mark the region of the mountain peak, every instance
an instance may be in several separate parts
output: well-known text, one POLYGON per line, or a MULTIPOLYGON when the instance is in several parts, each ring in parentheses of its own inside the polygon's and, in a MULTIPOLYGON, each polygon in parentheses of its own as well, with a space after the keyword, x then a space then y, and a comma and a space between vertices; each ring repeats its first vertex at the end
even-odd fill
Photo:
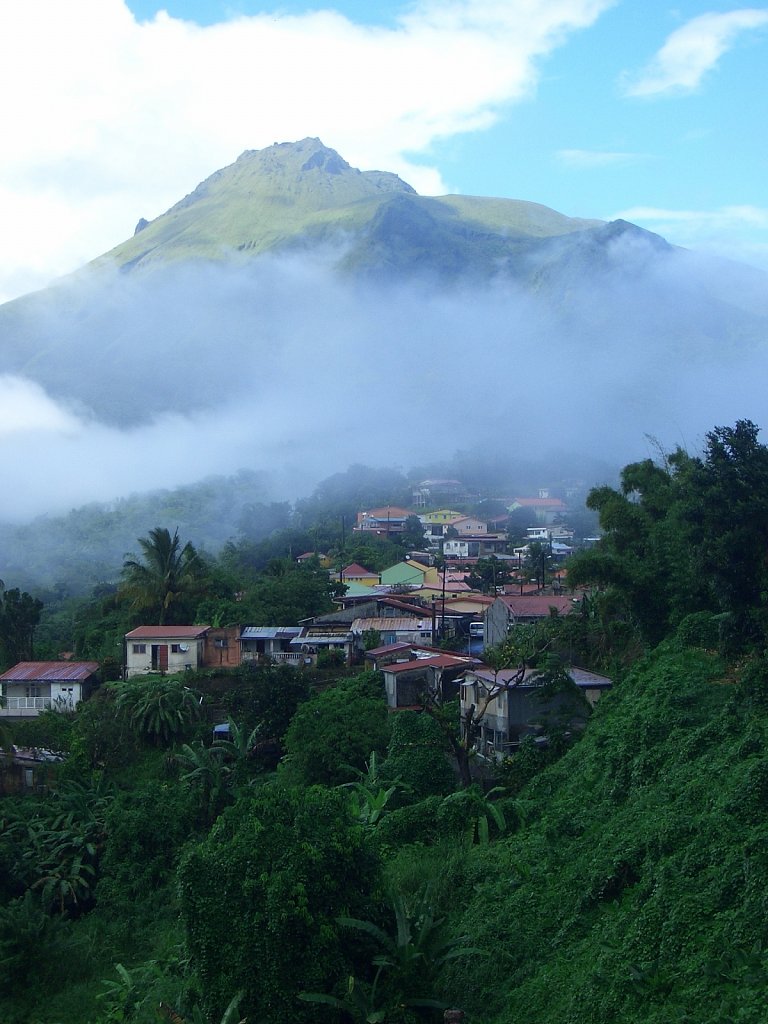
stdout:
POLYGON ((467 197, 422 197, 396 174, 380 170, 360 171, 318 138, 310 137, 293 142, 279 142, 260 150, 245 150, 233 163, 213 173, 163 215, 148 223, 142 219, 134 236, 110 252, 106 257, 126 269, 172 261, 227 258, 239 253, 250 256, 287 247, 311 247, 327 240, 352 250, 346 264, 351 267, 382 267, 410 274, 414 259, 455 275, 471 265, 495 266, 505 258, 511 239, 538 239, 587 230, 599 223, 568 218, 537 204, 467 197))
MULTIPOLYGON (((383 191, 404 192, 416 194, 414 189, 395 174, 376 170, 362 171, 353 167, 335 150, 324 145, 319 138, 308 137, 299 141, 278 143, 261 150, 246 150, 238 158, 233 167, 242 171, 275 176, 284 175, 291 178, 292 191, 296 181, 302 182, 308 187, 316 186, 318 181, 325 176, 343 180, 345 184, 332 186, 334 191, 340 187, 366 193, 379 193, 383 191)), ((356 195, 349 198, 363 198, 365 195, 356 195)))
POLYGON ((262 150, 246 150, 238 158, 237 163, 255 160, 280 163, 295 171, 295 165, 299 164, 299 171, 321 170, 331 174, 339 174, 346 170, 352 170, 349 164, 334 150, 324 145, 319 138, 308 137, 296 142, 276 143, 262 150))

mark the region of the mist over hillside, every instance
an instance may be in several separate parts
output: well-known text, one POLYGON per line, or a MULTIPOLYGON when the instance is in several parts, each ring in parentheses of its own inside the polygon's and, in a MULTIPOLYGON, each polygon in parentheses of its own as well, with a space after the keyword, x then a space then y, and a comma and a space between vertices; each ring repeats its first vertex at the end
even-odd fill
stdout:
MULTIPOLYGON (((295 171, 275 164, 258 210, 287 208, 285 235, 256 254, 224 231, 217 241, 211 224, 232 224, 227 173, 218 172, 194 202, 184 202, 136 235, 163 238, 163 255, 141 263, 129 247, 51 288, 0 307, 0 407, 0 467, 7 497, 0 518, 10 522, 141 491, 172 487, 245 468, 265 475, 270 500, 294 499, 337 468, 352 463, 406 466, 438 459, 461 448, 543 459, 552 451, 580 453, 618 465, 648 453, 648 434, 667 447, 697 447, 706 429, 744 416, 763 424, 768 306, 765 274, 700 260, 629 224, 576 222, 532 205, 499 200, 423 200, 392 176, 360 178, 345 162, 334 163, 318 140, 305 140, 301 207, 291 198, 295 171), (326 205, 307 214, 319 189, 326 205), (351 176, 358 192, 344 193, 345 176, 351 176)), ((242 212, 245 185, 232 186, 242 212)))

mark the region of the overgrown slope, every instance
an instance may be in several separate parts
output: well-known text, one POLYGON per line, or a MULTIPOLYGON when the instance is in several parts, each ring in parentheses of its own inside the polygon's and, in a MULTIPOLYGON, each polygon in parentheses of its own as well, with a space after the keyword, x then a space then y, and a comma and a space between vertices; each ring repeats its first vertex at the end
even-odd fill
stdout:
POLYGON ((524 1019, 530 1024, 695 1021, 699 1024, 764 1020, 766 961, 768 762, 765 747, 768 719, 768 674, 760 661, 737 680, 713 654, 668 642, 636 667, 601 704, 583 740, 568 755, 536 779, 522 795, 527 823, 513 838, 477 853, 472 896, 461 923, 473 943, 487 948, 490 959, 456 969, 452 982, 454 997, 476 1020, 502 1022, 524 1019))

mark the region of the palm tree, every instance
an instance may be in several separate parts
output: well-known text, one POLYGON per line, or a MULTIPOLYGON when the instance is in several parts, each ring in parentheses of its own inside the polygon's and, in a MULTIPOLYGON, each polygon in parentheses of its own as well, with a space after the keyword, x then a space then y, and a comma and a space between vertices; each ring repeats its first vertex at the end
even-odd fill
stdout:
POLYGON ((173 610, 197 587, 203 566, 201 560, 192 544, 188 542, 182 547, 177 528, 172 536, 167 528, 157 527, 149 531, 149 536, 137 539, 143 553, 141 559, 131 556, 125 559, 122 572, 123 580, 122 593, 128 597, 136 609, 149 609, 157 620, 157 625, 165 625, 173 615, 173 610))

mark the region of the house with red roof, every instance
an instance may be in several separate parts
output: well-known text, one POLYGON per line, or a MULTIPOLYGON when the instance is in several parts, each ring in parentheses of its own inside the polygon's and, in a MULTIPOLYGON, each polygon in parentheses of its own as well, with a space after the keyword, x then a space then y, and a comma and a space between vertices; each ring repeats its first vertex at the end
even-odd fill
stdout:
POLYGON ((35 717, 45 710, 71 711, 89 695, 90 691, 97 682, 100 667, 98 662, 54 661, 39 662, 20 662, 0 676, 0 693, 3 698, 0 708, 0 716, 7 719, 35 717))
POLYGON ((549 524, 553 523, 556 516, 567 512, 567 506, 561 499, 549 496, 546 492, 542 492, 539 497, 516 497, 508 508, 510 512, 521 509, 532 511, 538 521, 549 524))
POLYGON ((355 562, 341 569, 339 573, 335 574, 331 574, 333 579, 338 579, 342 582, 348 585, 355 584, 368 587, 374 587, 380 584, 381 579, 379 574, 369 570, 355 562))
POLYGON ((422 707, 426 695, 446 702, 459 694, 459 678, 470 668, 478 664, 477 659, 436 651, 428 652, 418 648, 405 660, 397 660, 380 667, 384 680, 388 707, 392 709, 422 707))
POLYGON ((203 666, 206 637, 211 628, 206 625, 165 625, 161 626, 141 626, 125 634, 125 670, 126 678, 148 673, 177 673, 203 666))
POLYGON ((538 594, 513 595, 507 594, 498 597, 485 612, 485 645, 490 646, 505 642, 512 626, 520 624, 534 624, 548 618, 553 614, 566 615, 574 609, 574 599, 563 595, 544 595, 538 594))

